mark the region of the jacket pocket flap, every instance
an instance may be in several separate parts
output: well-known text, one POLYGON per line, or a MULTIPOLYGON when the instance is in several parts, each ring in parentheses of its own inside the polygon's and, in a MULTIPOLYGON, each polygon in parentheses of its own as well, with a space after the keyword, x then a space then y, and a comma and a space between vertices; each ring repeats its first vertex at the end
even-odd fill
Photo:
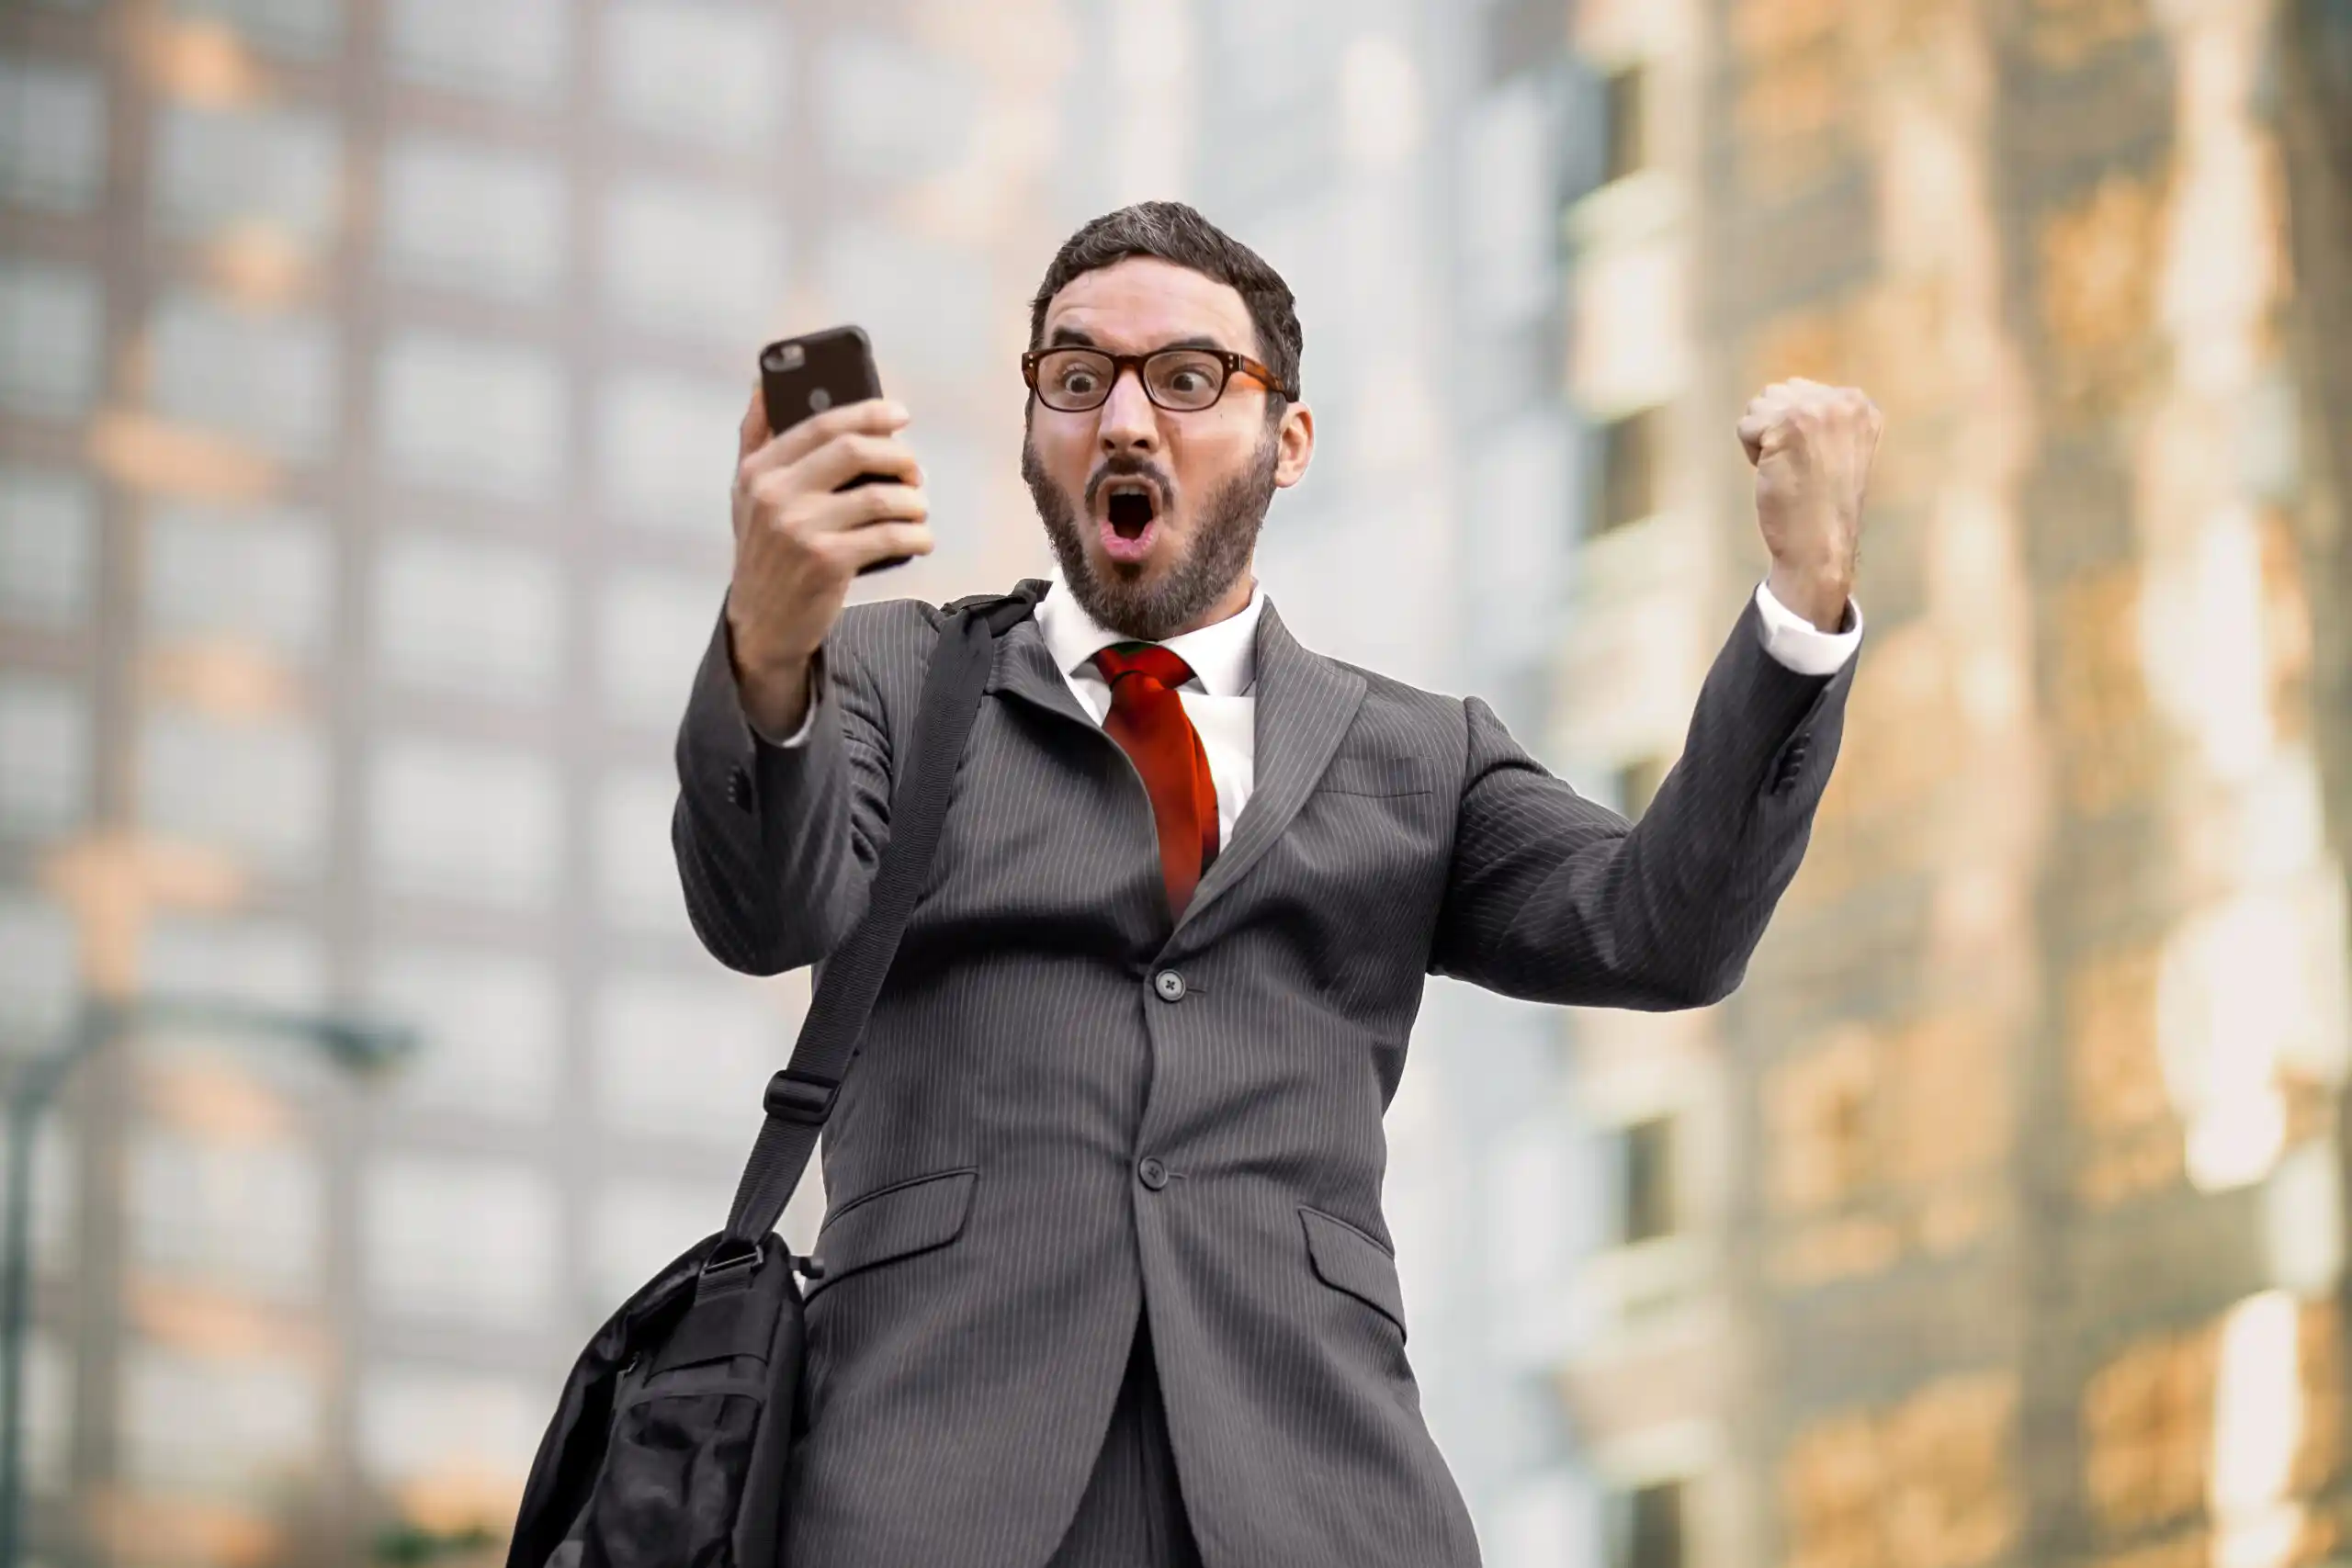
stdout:
POLYGON ((1432 771, 1422 759, 1406 756, 1342 756, 1333 758, 1319 782, 1318 788, 1334 793, 1375 795, 1396 795, 1428 793, 1434 788, 1432 771))
POLYGON ((973 1168, 915 1178, 861 1196, 831 1213, 820 1230, 812 1253, 823 1271, 808 1283, 807 1294, 812 1296, 850 1273, 948 1244, 957 1238, 966 1224, 978 1173, 973 1168))
POLYGON ((1392 1256, 1373 1238, 1351 1224, 1311 1208, 1301 1209, 1308 1253, 1314 1270, 1326 1284, 1365 1302, 1404 1330, 1404 1310, 1399 1282, 1392 1256))

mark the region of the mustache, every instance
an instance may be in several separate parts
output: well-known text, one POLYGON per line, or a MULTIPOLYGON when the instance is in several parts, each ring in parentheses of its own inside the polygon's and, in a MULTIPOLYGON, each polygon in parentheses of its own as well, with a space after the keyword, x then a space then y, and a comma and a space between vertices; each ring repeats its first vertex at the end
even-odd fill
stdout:
POLYGON ((1159 511, 1167 511, 1172 482, 1162 469, 1148 459, 1130 454, 1119 454, 1104 459, 1089 479, 1082 498, 1086 511, 1092 512, 1103 487, 1115 479, 1141 479, 1155 490, 1159 511))

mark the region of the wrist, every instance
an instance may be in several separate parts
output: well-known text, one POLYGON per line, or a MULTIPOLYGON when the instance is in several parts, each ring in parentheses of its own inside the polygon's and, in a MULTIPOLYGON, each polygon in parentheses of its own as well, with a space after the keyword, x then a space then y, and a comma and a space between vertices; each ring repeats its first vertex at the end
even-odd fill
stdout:
POLYGON ((730 615, 728 623, 729 653, 743 713, 756 729, 770 735, 790 735, 797 729, 806 715, 813 694, 811 673, 813 660, 808 656, 797 657, 761 650, 753 640, 744 637, 730 615))
POLYGON ((1852 587, 1852 574, 1826 567, 1805 568, 1775 563, 1766 582, 1774 599, 1826 634, 1843 630, 1852 587))

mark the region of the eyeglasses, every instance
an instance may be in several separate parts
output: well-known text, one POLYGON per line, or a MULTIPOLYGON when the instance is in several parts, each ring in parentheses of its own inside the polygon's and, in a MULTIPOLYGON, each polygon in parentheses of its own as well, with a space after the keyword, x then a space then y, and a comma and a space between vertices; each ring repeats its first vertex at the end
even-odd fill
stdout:
POLYGON ((1135 368, 1147 396, 1157 407, 1172 412, 1199 412, 1217 403, 1233 374, 1246 374, 1281 396, 1295 400, 1298 389, 1283 385, 1268 366, 1229 350, 1185 347, 1163 349, 1145 355, 1116 355, 1084 347, 1060 347, 1025 353, 1021 361, 1025 383, 1048 409, 1067 412, 1089 412, 1103 405, 1121 374, 1135 368))

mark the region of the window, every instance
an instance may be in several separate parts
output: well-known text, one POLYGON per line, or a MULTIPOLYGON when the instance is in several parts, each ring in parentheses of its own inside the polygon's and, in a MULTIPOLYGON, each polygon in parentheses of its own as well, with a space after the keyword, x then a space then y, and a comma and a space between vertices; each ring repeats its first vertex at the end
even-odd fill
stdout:
POLYGON ((790 1045, 792 1021, 777 1012, 756 987, 725 980, 639 973, 609 978, 603 989, 594 1027, 594 1098, 601 1118, 610 1127, 644 1134, 706 1139, 722 1144, 740 1137, 744 1116, 757 1108, 767 1079, 790 1045))
POLYGON ((625 186, 608 197, 603 214, 602 244, 605 295, 617 313, 637 324, 735 340, 750 323, 770 319, 784 293, 785 264, 781 226, 761 202, 666 182, 625 186))
POLYGON ((144 1488, 234 1497, 255 1503, 275 1502, 291 1485, 315 1472, 323 1435, 323 1396, 315 1372, 301 1360, 267 1355, 212 1354, 141 1341, 126 1351, 121 1384, 122 1461, 127 1479, 144 1488))
MULTIPOLYGON (((324 955, 317 932, 308 928, 260 919, 228 919, 167 912, 157 917, 148 928, 142 977, 156 993, 229 997, 282 1008, 303 1010, 318 1008, 325 998, 324 955)), ((273 1050, 271 1059, 282 1067, 296 1059, 273 1050)))
POLYGON ((1685 1483, 1676 1480, 1641 1487, 1617 1495, 1612 1521, 1611 1568, 1683 1568, 1688 1560, 1685 1521, 1685 1483))
POLYGON ((258 644, 271 653, 300 660, 323 651, 333 612, 332 551, 324 519, 315 513, 287 510, 227 511, 186 504, 160 506, 150 517, 143 556, 143 600, 147 631, 158 642, 222 639, 258 644))
POLYGON ((396 141, 386 153, 382 219, 387 267, 397 277, 424 284, 519 299, 539 296, 558 287, 567 254, 566 192, 559 169, 543 157, 439 137, 413 134, 396 141))
POLYGON ((562 590, 552 564, 543 556, 512 547, 444 536, 409 536, 388 540, 377 567, 375 606, 378 657, 388 678, 403 684, 494 697, 522 698, 544 695, 552 684, 560 655, 562 590))
POLYGON ((150 1123, 133 1134, 130 1159, 131 1250, 140 1269, 176 1277, 196 1276, 239 1292, 288 1301, 314 1298, 322 1278, 324 1184, 320 1160, 311 1151, 283 1140, 220 1142, 150 1123))
POLYGON ((554 1306, 558 1234, 556 1193, 548 1178, 526 1167, 483 1159, 408 1154, 383 1158, 365 1176, 362 1204, 364 1273, 372 1303, 397 1314, 519 1329, 548 1325, 554 1306))
POLYGON ((819 95, 816 119, 829 162, 838 174, 858 180, 910 181, 943 170, 959 156, 970 135, 978 107, 977 85, 951 61, 875 33, 846 33, 827 43, 812 80, 819 95), (887 115, 872 112, 875 103, 890 103, 896 111, 887 115))
POLYGON ((1604 141, 1603 181, 1619 180, 1646 166, 1649 161, 1645 123, 1648 73, 1644 66, 1629 66, 1610 75, 1603 85, 1604 141))
POLYGON ((1598 532, 1606 532, 1650 517, 1657 508, 1657 473, 1662 449, 1662 412, 1653 407, 1630 413, 1609 423, 1602 432, 1601 491, 1598 532))
POLYGON ((675 573, 639 570, 607 579, 602 592, 596 643, 607 710, 624 721, 664 728, 677 725, 700 660, 714 633, 725 592, 723 583, 675 573))
POLYGON ((983 260, 975 254, 934 244, 871 225, 850 223, 842 225, 830 239, 823 260, 825 289, 845 317, 861 321, 869 332, 886 372, 896 367, 920 367, 924 375, 950 379, 986 375, 997 308, 989 298, 989 276, 983 260))
POLYGON ((1554 306, 1558 290, 1555 176, 1548 150, 1551 133, 1543 85, 1531 74, 1491 95, 1470 114, 1458 157, 1464 221, 1461 243, 1465 293, 1480 325, 1491 330, 1512 328, 1542 316, 1554 306))
POLYGON ((421 334, 389 344, 379 364, 386 459, 396 471, 412 479, 520 500, 542 498, 558 485, 564 447, 564 396, 558 370, 545 356, 523 348, 421 334))
POLYGON ((678 791, 674 774, 662 768, 607 776, 601 784, 596 800, 595 842, 599 899, 605 920, 614 927, 644 931, 690 932, 670 838, 670 820, 678 791))
POLYGON ((106 107, 103 85, 93 72, 45 62, 0 59, 0 199, 28 207, 83 212, 96 207, 106 183, 106 107))
POLYGON ((69 681, 0 670, 0 837, 45 838, 62 835, 85 819, 91 786, 91 721, 87 697, 69 681))
POLYGON ((157 308, 153 327, 153 403, 167 417, 222 431, 286 458, 314 458, 325 452, 335 416, 334 344, 331 324, 318 318, 249 310, 215 299, 182 292, 168 296, 157 308))
POLYGON ((250 858, 269 874, 296 878, 313 878, 323 870, 328 809, 329 763, 323 738, 307 724, 292 720, 227 720, 187 708, 165 707, 147 713, 141 721, 140 810, 142 822, 168 835, 205 841, 250 858))
MULTIPOLYGON (((80 1228, 78 1192, 82 1155, 72 1122, 67 1117, 52 1114, 40 1122, 34 1135, 29 1219, 30 1247, 37 1269, 42 1275, 66 1275, 75 1267, 80 1228)), ((51 1038, 0 1035, 13 1052, 37 1045, 45 1048, 56 1043, 51 1038)), ((6 907, 0 905, 0 938, 9 935, 6 907)), ((7 1186, 6 1163, 0 1163, 0 1199, 5 1199, 7 1186)), ((71 984, 71 968, 60 973, 71 984)), ((69 945, 64 953, 70 964, 72 954, 69 945)))
POLYGON ((386 952, 377 962, 370 998, 385 1015, 419 1031, 418 1052, 401 1066, 392 1089, 409 1103, 475 1114, 540 1120, 551 1113, 560 1064, 561 1009, 553 978, 541 965, 526 958, 447 947, 418 947, 386 952))
MULTIPOLYGON (((605 10, 603 51, 606 95, 617 118, 637 129, 692 139, 728 148, 763 142, 780 130, 784 102, 780 87, 789 77, 778 17, 765 7, 709 4, 705 0, 621 0, 605 10)), ((860 119, 898 118, 861 112, 860 119)))
POLYGON ((690 1246, 721 1226, 734 1197, 732 1187, 639 1179, 608 1184, 596 1203, 588 1231, 593 1249, 591 1283, 600 1310, 618 1304, 690 1246))
POLYGON ((385 1364, 368 1369, 360 1379, 356 1435, 361 1460, 372 1481, 388 1491, 454 1483, 457 1495, 503 1492, 510 1497, 519 1493, 548 1412, 545 1388, 422 1365, 385 1364))
POLYGON ((567 0, 395 0, 390 8, 389 40, 392 72, 399 79, 433 87, 529 101, 545 101, 557 96, 570 71, 567 0))
POLYGON ((62 905, 27 891, 0 887, 0 1040, 27 1041, 53 1037, 69 1024, 75 1006, 80 969, 74 924, 62 905))
POLYGON ((243 225, 265 225, 269 232, 311 250, 331 243, 338 224, 341 203, 340 137, 334 120, 318 112, 288 109, 220 109, 180 104, 164 104, 155 122, 154 197, 163 222, 177 231, 200 233, 243 225))
POLYGON ((600 478, 609 508, 631 523, 721 540, 729 538, 729 500, 747 389, 654 372, 638 372, 615 378, 603 390, 598 420, 600 478))
POLYGON ((0 261, 0 407, 37 417, 69 418, 84 412, 96 398, 100 381, 101 297, 95 278, 82 273, 35 262, 0 261))
POLYGON ((1621 1244, 1635 1244, 1668 1235, 1679 1229, 1679 1204, 1675 1168, 1676 1150, 1675 1123, 1671 1117, 1660 1117, 1626 1126, 1614 1135, 1619 1156, 1619 1206, 1616 1237, 1621 1244))
POLYGON ((408 738, 385 741, 374 760, 370 832, 374 872, 381 886, 394 893, 450 898, 514 908, 540 906, 554 893, 561 825, 561 794, 551 762, 529 753, 458 742, 408 738))
POLYGON ((341 0, 175 0, 175 10, 182 17, 220 22, 230 27, 258 46, 278 53, 306 59, 317 59, 332 53, 340 40, 342 28, 341 0))
POLYGON ((0 618, 55 626, 72 626, 86 617, 94 575, 97 529, 97 498, 94 487, 82 476, 63 470, 0 467, 0 618))

